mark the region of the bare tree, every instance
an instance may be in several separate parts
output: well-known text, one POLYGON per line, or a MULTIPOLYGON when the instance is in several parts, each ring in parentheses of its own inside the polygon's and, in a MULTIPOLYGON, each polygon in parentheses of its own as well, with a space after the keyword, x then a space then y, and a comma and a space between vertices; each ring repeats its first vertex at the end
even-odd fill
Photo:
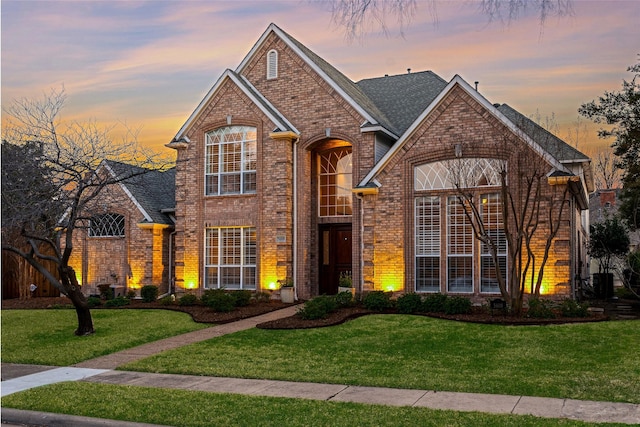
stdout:
POLYGON ((523 136, 506 131, 500 135, 491 136, 495 148, 491 150, 495 155, 491 168, 497 176, 492 179, 487 177, 486 172, 478 169, 477 163, 461 158, 450 162, 450 170, 459 204, 463 206, 466 217, 472 228, 475 238, 481 242, 482 251, 490 255, 494 272, 492 279, 497 281, 501 295, 509 304, 513 313, 519 316, 522 311, 525 292, 535 296, 540 295, 546 266, 549 260, 553 242, 558 233, 569 204, 569 187, 566 183, 567 176, 563 174, 549 178, 550 166, 534 149, 523 149, 523 136), (491 205, 486 198, 479 198, 475 188, 478 184, 487 185, 487 180, 494 186, 499 186, 499 196, 494 205, 495 212, 490 212, 491 205), (500 253, 506 251, 506 263, 500 263, 500 253))
POLYGON ((135 135, 128 134, 120 143, 110 137, 111 128, 103 129, 95 123, 63 122, 59 116, 66 99, 64 90, 53 90, 40 100, 23 99, 16 101, 5 110, 8 116, 3 126, 2 193, 2 249, 21 256, 63 294, 71 300, 75 308, 78 321, 77 335, 88 335, 94 332, 91 314, 74 269, 68 264, 73 250, 73 237, 76 230, 86 228, 95 212, 91 210, 105 189, 113 185, 167 165, 158 155, 136 145, 135 135), (105 166, 105 161, 117 161, 129 166, 115 173, 105 166), (56 264, 56 272, 49 271, 46 266, 47 262, 56 264), (5 159, 7 153, 13 154, 5 159))
POLYGON ((574 148, 579 149, 582 142, 588 131, 586 124, 583 120, 579 115, 567 131, 566 139, 574 148))
MULTIPOLYGON (((419 7, 425 7, 430 15, 434 24, 438 23, 437 0, 427 0, 419 2, 415 0, 327 0, 331 9, 333 22, 344 29, 347 39, 359 38, 371 28, 378 29, 388 35, 388 20, 395 20, 402 35, 405 28, 419 11, 419 7)), ((529 13, 536 12, 539 19, 541 36, 547 19, 554 16, 561 17, 573 15, 573 0, 481 0, 478 4, 480 14, 485 15, 490 22, 499 22, 504 25, 508 25, 529 13)))
POLYGON ((587 153, 593 160, 593 166, 594 180, 596 189, 613 189, 622 188, 622 170, 616 166, 616 159, 612 149, 609 146, 600 150, 591 153, 587 153))

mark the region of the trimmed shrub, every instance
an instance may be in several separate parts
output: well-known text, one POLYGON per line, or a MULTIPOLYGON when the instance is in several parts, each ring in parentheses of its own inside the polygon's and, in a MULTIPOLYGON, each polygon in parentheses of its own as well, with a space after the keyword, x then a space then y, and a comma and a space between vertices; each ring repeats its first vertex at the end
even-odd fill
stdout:
POLYGON ((344 291, 346 292, 342 292, 338 293, 335 297, 335 300, 337 304, 337 306, 342 307, 348 307, 353 305, 354 303, 353 294, 349 291, 344 291))
POLYGON ((174 297, 173 299, 170 295, 166 295, 158 300, 159 303, 164 306, 169 306, 174 304, 174 297))
POLYGON ((407 293, 397 298, 396 305, 397 308, 400 313, 411 314, 420 311, 422 307, 422 300, 421 296, 415 293, 407 293))
POLYGON ((380 291, 372 291, 366 294, 363 299, 363 303, 364 307, 370 310, 377 311, 382 311, 386 309, 392 308, 393 304, 391 300, 391 295, 392 293, 379 290, 380 291))
POLYGON ((102 302, 100 298, 98 297, 92 296, 88 298, 87 303, 89 308, 93 308, 102 305, 102 302))
POLYGON ((110 300, 107 300, 104 305, 106 307, 119 307, 127 305, 129 305, 131 301, 123 296, 119 296, 115 298, 110 300))
POLYGON ((204 292, 201 298, 202 302, 206 305, 212 309, 217 312, 231 312, 235 307, 235 300, 234 296, 228 293, 223 289, 209 289, 204 292))
POLYGON ((321 295, 306 302, 302 308, 297 312, 304 320, 313 320, 327 317, 327 315, 337 309, 337 304, 334 297, 325 295, 321 295))
POLYGON ((563 316, 568 317, 587 317, 589 313, 588 312, 588 304, 581 304, 571 299, 564 299, 561 305, 561 311, 563 316))
POLYGON ((114 294, 113 289, 111 289, 110 284, 101 284, 96 286, 98 287, 100 293, 100 297, 105 300, 109 300, 113 298, 114 294))
POLYGON ((134 299, 136 296, 136 291, 132 289, 128 291, 126 297, 129 299, 134 299))
POLYGON ((428 313, 441 313, 445 311, 445 304, 448 298, 448 296, 444 294, 438 293, 428 295, 423 299, 422 306, 422 311, 428 313))
POLYGON ((141 295, 143 302, 147 302, 148 303, 153 302, 157 299, 158 295, 158 287, 153 285, 146 285, 141 288, 141 295))
POLYGON ((235 306, 238 307, 246 306, 250 304, 251 298, 251 292, 247 290, 239 290, 237 291, 233 291, 232 294, 235 300, 235 306))
POLYGON ((458 314, 466 314, 471 312, 472 303, 470 299, 465 297, 458 296, 454 296, 446 299, 444 306, 444 310, 445 314, 453 315, 458 314))
POLYGON ((180 306, 192 306, 196 304, 198 300, 197 296, 193 294, 186 294, 179 298, 178 302, 180 306))
POLYGON ((257 302, 270 302, 271 298, 271 294, 267 292, 257 292, 254 296, 257 302))
POLYGON ((555 318, 556 316, 552 308, 552 304, 549 301, 537 298, 531 298, 528 302, 528 307, 527 316, 533 318, 555 318))

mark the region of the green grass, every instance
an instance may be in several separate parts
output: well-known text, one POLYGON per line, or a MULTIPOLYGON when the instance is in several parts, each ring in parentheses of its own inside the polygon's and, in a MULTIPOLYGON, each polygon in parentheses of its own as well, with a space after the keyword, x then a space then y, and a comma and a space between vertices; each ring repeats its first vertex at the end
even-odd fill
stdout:
POLYGON ((75 310, 68 309, 57 310, 1 310, 2 329, 1 358, 3 363, 19 363, 61 366, 69 365, 146 343, 210 326, 193 322, 190 316, 184 313, 161 310, 93 310, 92 315, 96 334, 84 337, 78 337, 73 334, 78 325, 75 310))
POLYGON ((408 315, 374 315, 363 317, 336 327, 286 331, 251 329, 167 352, 126 365, 121 369, 154 372, 273 379, 358 385, 536 396, 640 403, 640 324, 636 321, 625 321, 539 326, 521 326, 511 327, 463 323, 408 315))
POLYGON ((505 426, 524 427, 617 425, 613 424, 594 424, 562 419, 547 419, 528 416, 487 414, 474 412, 460 412, 407 407, 392 407, 388 406, 282 398, 248 396, 179 390, 154 389, 150 388, 76 382, 72 383, 62 383, 30 390, 2 398, 2 406, 15 408, 166 425, 177 425, 185 427, 208 426, 335 426, 391 426, 395 427, 410 426, 505 426))

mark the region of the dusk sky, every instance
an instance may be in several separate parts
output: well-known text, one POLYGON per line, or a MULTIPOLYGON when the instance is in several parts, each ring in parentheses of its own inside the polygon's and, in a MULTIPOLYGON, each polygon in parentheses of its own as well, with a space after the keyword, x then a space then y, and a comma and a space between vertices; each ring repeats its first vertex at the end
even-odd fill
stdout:
MULTIPOLYGON (((573 17, 549 18, 543 29, 535 12, 507 25, 489 23, 474 1, 437 2, 437 23, 426 4, 419 0, 417 13, 400 38, 394 20, 389 21, 389 35, 371 32, 358 41, 346 41, 343 29, 336 26, 325 2, 299 0, 271 1, 57 1, 1 1, 1 83, 3 107, 16 98, 38 98, 51 89, 64 87, 68 97, 63 119, 93 119, 106 124, 124 123, 131 128, 140 128, 139 141, 162 151, 225 69, 235 69, 272 21, 353 80, 429 69, 448 81, 457 73, 469 83, 479 82, 479 91, 492 103, 507 103, 529 117, 538 114, 544 118, 554 115, 559 125, 559 136, 564 138, 575 129, 579 106, 609 91, 619 90, 623 79, 631 79, 627 67, 637 62, 640 48, 640 1, 573 1, 573 17)), ((597 140, 596 127, 589 124, 588 134, 581 136, 580 149, 611 144, 597 140)))

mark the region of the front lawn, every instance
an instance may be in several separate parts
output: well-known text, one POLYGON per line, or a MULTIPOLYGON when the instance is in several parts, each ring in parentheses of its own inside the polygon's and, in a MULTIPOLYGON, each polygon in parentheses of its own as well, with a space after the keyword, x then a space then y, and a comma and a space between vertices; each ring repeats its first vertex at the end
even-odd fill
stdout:
POLYGON ((561 426, 614 426, 617 424, 593 424, 563 419, 546 419, 529 416, 501 415, 473 412, 461 412, 408 407, 397 407, 351 403, 210 393, 171 389, 159 389, 78 382, 41 387, 1 398, 3 407, 87 416, 184 427, 227 426, 272 426, 276 427, 299 426, 346 426, 391 426, 395 427, 484 426, 544 427, 561 426))
POLYGON ((191 345, 123 366, 122 369, 153 372, 286 380, 419 389, 536 396, 640 403, 640 322, 624 321, 538 326, 505 326, 472 324, 408 315, 369 315, 336 327, 306 330, 269 330, 253 329, 191 345))
POLYGON ((1 358, 3 363, 20 363, 59 366, 68 366, 79 362, 161 339, 210 326, 193 322, 188 314, 163 310, 93 310, 92 315, 96 333, 90 336, 78 337, 73 333, 77 326, 76 310, 70 309, 47 310, 2 310, 1 315, 2 329, 1 358))

